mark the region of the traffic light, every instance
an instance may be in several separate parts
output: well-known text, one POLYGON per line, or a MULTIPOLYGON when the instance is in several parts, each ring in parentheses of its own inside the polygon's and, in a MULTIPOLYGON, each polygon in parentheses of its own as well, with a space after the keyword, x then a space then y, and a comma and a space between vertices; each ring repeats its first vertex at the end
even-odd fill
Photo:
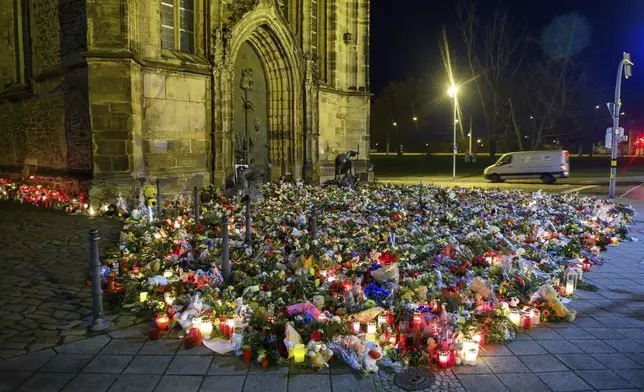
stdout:
POLYGON ((632 76, 632 67, 633 63, 631 61, 631 54, 626 52, 623 53, 624 65, 624 70, 625 78, 628 79, 632 76))

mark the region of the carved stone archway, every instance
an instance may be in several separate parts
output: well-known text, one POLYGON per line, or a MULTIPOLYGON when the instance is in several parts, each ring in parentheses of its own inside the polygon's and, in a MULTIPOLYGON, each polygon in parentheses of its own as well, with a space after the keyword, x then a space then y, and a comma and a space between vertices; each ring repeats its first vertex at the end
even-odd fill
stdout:
POLYGON ((234 83, 235 79, 233 62, 242 44, 247 41, 257 52, 262 62, 266 76, 268 91, 268 120, 269 158, 272 165, 270 179, 275 180, 288 171, 298 178, 302 175, 303 155, 303 105, 302 101, 304 64, 303 57, 294 37, 286 22, 272 0, 260 0, 254 8, 241 17, 239 21, 231 28, 224 27, 216 32, 214 54, 214 80, 213 87, 214 109, 213 117, 215 154, 214 171, 215 183, 222 184, 225 177, 233 172, 234 152, 232 136, 233 118, 234 83))

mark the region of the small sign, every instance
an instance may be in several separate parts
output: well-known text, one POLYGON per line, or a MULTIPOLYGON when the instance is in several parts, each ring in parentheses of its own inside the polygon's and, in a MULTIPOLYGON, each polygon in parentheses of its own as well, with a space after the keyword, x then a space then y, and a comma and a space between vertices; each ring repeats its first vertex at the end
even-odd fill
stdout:
POLYGON ((168 140, 166 139, 157 139, 152 141, 150 145, 150 149, 152 154, 163 154, 167 153, 168 149, 168 140))

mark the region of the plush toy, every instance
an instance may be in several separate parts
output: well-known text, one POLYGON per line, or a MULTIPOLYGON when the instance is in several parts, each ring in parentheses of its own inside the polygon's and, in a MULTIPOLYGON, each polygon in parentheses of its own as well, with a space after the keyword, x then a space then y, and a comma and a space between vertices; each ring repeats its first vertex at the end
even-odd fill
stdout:
POLYGON ((157 189, 155 185, 149 184, 144 186, 143 191, 146 201, 146 205, 152 208, 152 209, 156 209, 157 207, 157 189))
POLYGON ((382 355, 382 350, 378 343, 368 341, 365 345, 363 360, 363 366, 366 372, 371 372, 376 373, 379 369, 377 365, 377 361, 381 359, 382 355))
POLYGON ((317 369, 321 369, 329 366, 328 361, 333 357, 333 351, 324 344, 311 340, 307 346, 307 354, 311 361, 312 366, 317 369))
POLYGON ((562 318, 569 322, 575 321, 576 314, 576 310, 568 310, 565 306, 559 299, 556 290, 550 285, 543 285, 533 294, 531 298, 531 302, 535 302, 539 299, 543 299, 554 311, 557 316, 562 318))

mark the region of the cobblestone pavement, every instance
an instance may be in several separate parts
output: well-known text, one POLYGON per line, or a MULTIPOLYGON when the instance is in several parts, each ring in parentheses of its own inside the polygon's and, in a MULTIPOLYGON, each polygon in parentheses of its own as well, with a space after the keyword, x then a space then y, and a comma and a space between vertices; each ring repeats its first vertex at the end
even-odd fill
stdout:
POLYGON ((100 242, 102 249, 114 245, 119 233, 120 222, 113 220, 80 216, 72 216, 60 212, 4 200, 0 205, 0 294, 0 358, 6 358, 84 338, 88 329, 84 318, 91 313, 91 300, 90 289, 85 283, 88 277, 89 265, 89 247, 88 232, 90 228, 98 228, 102 238, 100 242))
MULTIPOLYGON (((432 368, 437 381, 427 391, 639 391, 644 390, 644 242, 644 221, 635 225, 633 234, 641 240, 636 243, 626 243, 607 251, 604 266, 596 267, 583 278, 601 288, 599 292, 579 292, 569 307, 578 310, 577 319, 572 323, 542 324, 518 336, 516 340, 506 345, 487 345, 482 348, 477 366, 463 366, 441 371, 432 368)), ((329 369, 317 372, 293 366, 262 369, 232 356, 215 355, 204 347, 186 350, 180 340, 168 339, 148 341, 145 334, 150 324, 142 324, 0 361, 0 391, 38 392, 59 391, 137 391, 166 391, 181 392, 214 391, 318 392, 333 391, 403 391, 393 383, 394 374, 382 370, 378 375, 364 377, 353 374, 347 366, 335 358, 329 369)), ((2 288, 3 312, 10 303, 25 302, 15 297, 31 298, 36 289, 18 285, 22 291, 6 302, 4 292, 11 292, 16 282, 27 281, 37 270, 26 267, 27 261, 33 259, 25 254, 10 272, 23 280, 12 280, 12 287, 2 288)), ((59 291, 77 297, 79 290, 68 290, 73 283, 60 276, 60 287, 50 288, 42 303, 52 302, 49 298, 59 291)), ((81 231, 74 242, 85 249, 87 220, 70 225, 81 231)), ((55 251, 40 251, 40 258, 58 260, 63 252, 68 257, 71 251, 55 251)), ((22 251, 43 246, 44 242, 35 241, 31 246, 23 245, 22 251)), ((82 297, 75 306, 88 307, 87 297, 82 297)), ((3 313, 2 320, 11 314, 27 315, 19 310, 3 313)), ((86 261, 85 250, 76 249, 77 256, 86 261)), ((24 236, 11 237, 24 244, 24 236)), ((25 235, 31 225, 18 231, 25 235)), ((13 342, 12 337, 3 338, 6 344, 13 342)), ((24 346, 5 350, 25 350, 24 346)), ((65 221, 55 218, 59 227, 65 221)), ((67 303, 65 297, 56 303, 67 303)), ((48 241, 60 240, 55 236, 48 241)))

